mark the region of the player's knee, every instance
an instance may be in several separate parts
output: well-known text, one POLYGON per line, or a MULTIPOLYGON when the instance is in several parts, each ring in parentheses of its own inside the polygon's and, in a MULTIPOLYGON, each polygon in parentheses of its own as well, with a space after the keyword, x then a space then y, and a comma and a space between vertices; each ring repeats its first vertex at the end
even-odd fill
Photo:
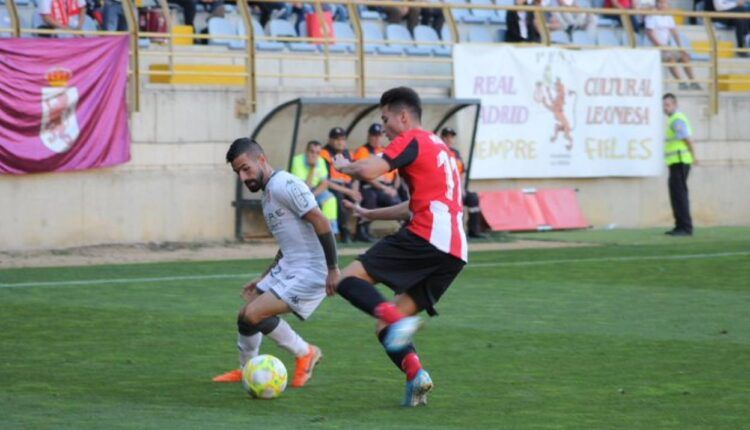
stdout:
POLYGON ((244 336, 251 336, 259 332, 265 334, 267 334, 274 330, 279 324, 280 320, 277 316, 273 316, 265 318, 259 321, 247 320, 244 315, 240 315, 237 322, 238 324, 238 332, 244 336))
POLYGON ((380 320, 378 320, 376 324, 375 333, 378 338, 382 337, 381 336, 381 332, 388 326, 388 324, 380 320))
POLYGON ((253 325, 257 325, 262 321, 270 315, 266 315, 251 302, 244 306, 240 312, 239 319, 253 325))
POLYGON ((363 280, 355 276, 347 276, 340 281, 338 285, 337 290, 338 294, 345 298, 347 298, 351 296, 353 292, 363 280))

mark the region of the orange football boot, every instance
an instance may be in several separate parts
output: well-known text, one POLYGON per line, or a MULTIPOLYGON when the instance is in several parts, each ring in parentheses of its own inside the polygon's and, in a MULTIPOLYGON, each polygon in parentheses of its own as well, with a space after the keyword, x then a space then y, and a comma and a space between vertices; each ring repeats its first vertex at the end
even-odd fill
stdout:
POLYGON ((307 355, 297 358, 294 376, 292 383, 292 387, 299 388, 304 386, 312 376, 313 370, 318 363, 322 358, 322 353, 319 348, 309 343, 309 351, 307 355))
POLYGON ((228 382, 232 383, 237 382, 242 382, 242 369, 236 369, 217 376, 212 379, 212 381, 217 382, 228 382))

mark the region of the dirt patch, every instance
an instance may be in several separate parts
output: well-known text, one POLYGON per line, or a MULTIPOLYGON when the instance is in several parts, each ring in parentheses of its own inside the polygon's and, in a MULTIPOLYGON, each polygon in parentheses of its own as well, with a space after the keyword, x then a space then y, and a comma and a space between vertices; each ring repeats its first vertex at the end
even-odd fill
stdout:
MULTIPOLYGON (((179 261, 202 261, 244 259, 271 258, 276 254, 278 248, 274 241, 270 239, 241 243, 232 242, 220 243, 178 243, 119 245, 101 245, 55 250, 16 252, 0 252, 0 268, 45 267, 76 266, 179 261)), ((588 245, 579 243, 544 241, 519 240, 507 242, 470 242, 470 251, 506 250, 537 248, 558 248, 588 245)), ((366 250, 367 246, 347 246, 340 248, 340 255, 358 255, 366 250)))

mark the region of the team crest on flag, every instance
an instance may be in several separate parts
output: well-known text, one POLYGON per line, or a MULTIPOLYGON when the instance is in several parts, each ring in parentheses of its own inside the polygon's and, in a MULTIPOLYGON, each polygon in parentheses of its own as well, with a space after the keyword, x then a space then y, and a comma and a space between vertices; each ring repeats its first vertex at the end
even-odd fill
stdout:
POLYGON ((42 94, 42 120, 40 130, 40 139, 47 148, 56 153, 65 153, 72 147, 79 135, 79 126, 76 114, 76 109, 79 98, 77 87, 69 87, 68 83, 72 77, 72 70, 64 68, 57 67, 48 70, 45 76, 50 86, 41 88, 42 94))

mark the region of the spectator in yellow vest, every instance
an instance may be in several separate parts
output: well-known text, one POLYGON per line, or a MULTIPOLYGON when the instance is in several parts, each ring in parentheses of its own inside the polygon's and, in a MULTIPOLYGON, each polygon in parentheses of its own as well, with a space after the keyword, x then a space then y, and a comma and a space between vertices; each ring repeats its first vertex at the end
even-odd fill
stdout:
POLYGON ((685 114, 678 111, 677 101, 674 94, 668 93, 663 96, 663 111, 668 118, 665 136, 665 161, 669 169, 669 177, 668 182, 671 206, 675 220, 675 228, 665 233, 674 236, 691 236, 693 232, 692 220, 690 214, 687 181, 691 166, 697 163, 694 156, 694 146, 692 140, 692 131, 689 120, 685 114))

